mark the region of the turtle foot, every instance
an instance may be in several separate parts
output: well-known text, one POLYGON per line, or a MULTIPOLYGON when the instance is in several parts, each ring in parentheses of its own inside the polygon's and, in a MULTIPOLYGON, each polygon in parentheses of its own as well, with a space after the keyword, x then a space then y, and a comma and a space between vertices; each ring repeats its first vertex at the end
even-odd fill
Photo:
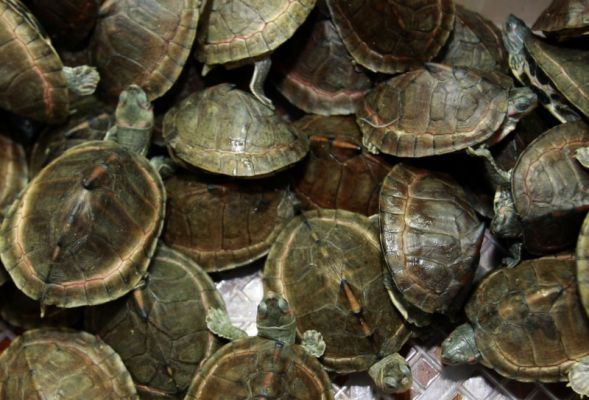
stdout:
POLYGON ((386 393, 399 393, 404 392, 410 389, 412 384, 412 377, 410 368, 403 357, 396 353, 394 353, 384 358, 370 367, 368 372, 370 376, 380 390, 386 393))
POLYGON ((85 96, 93 94, 98 84, 100 77, 95 67, 85 65, 72 68, 65 66, 63 68, 63 72, 66 78, 68 89, 77 96, 85 96))
POLYGON ((209 330, 218 336, 229 340, 233 340, 248 336, 246 332, 232 325, 232 324, 226 311, 218 308, 211 308, 208 312, 206 318, 206 323, 209 330))
POLYGON ((581 165, 586 168, 589 168, 589 147, 585 147, 581 148, 578 148, 576 151, 574 156, 581 165))
POLYGON ((582 397, 585 396, 589 396, 589 356, 586 356, 573 364, 569 370, 568 375, 569 382, 568 385, 578 394, 582 397))
POLYGON ((324 354, 326 346, 325 342, 322 337, 321 333, 315 330, 308 330, 304 332, 301 344, 306 351, 310 354, 315 357, 320 357, 324 354))

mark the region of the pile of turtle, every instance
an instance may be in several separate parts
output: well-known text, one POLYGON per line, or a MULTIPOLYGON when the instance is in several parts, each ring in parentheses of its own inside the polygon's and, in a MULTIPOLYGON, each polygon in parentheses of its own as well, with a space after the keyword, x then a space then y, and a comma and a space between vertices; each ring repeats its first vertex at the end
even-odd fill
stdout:
POLYGON ((0 399, 334 399, 330 378, 366 370, 378 392, 403 393, 412 387, 411 369, 400 354, 410 338, 441 329, 451 333, 442 345, 442 360, 448 364, 479 362, 505 376, 519 381, 566 382, 579 394, 589 396, 589 216, 589 41, 589 0, 555 0, 531 28, 513 15, 499 28, 479 14, 446 0, 322 0, 67 0, 0 0, 0 105, 2 112, 0 201, 1 317, 22 333, 0 356, 0 399), (256 337, 232 325, 212 279, 223 279, 221 272, 247 265, 263 259, 264 300, 258 305, 256 337), (505 257, 498 269, 475 280, 484 235, 495 235, 505 257))

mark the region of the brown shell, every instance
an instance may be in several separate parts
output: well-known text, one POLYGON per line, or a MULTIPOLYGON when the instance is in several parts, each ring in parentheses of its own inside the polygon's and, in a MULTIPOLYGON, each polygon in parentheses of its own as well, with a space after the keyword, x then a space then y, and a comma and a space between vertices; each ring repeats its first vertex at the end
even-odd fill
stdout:
POLYGON ((12 343, 0 356, 0 396, 4 399, 25 399, 30 400, 53 399, 82 399, 105 400, 115 399, 124 400, 138 400, 135 388, 131 378, 120 358, 112 349, 98 338, 85 332, 61 329, 39 329, 28 331, 16 339, 12 343))
POLYGON ((386 261, 396 286, 403 295, 407 302, 428 313, 446 312, 450 306, 457 307, 455 303, 463 290, 467 288, 472 280, 484 232, 484 224, 480 222, 464 190, 449 176, 435 173, 401 163, 396 165, 384 180, 380 195, 380 213, 381 243, 386 261))
POLYGON ((227 400, 229 392, 232 399, 252 399, 256 398, 306 400, 334 400, 328 376, 317 359, 310 355, 300 345, 290 345, 258 337, 248 337, 236 340, 222 347, 209 358, 194 377, 185 400, 227 400))
POLYGON ((573 362, 589 354, 589 322, 579 301, 575 276, 575 263, 573 259, 545 258, 525 261, 514 268, 499 269, 482 281, 466 307, 467 316, 475 327, 476 343, 482 357, 482 363, 492 368, 502 375, 522 381, 540 380, 546 382, 567 380, 566 372, 573 362))
POLYGON ((118 298, 134 288, 144 276, 163 223, 165 196, 164 187, 159 175, 144 157, 130 153, 115 142, 92 142, 72 148, 42 170, 13 204, 0 230, 0 248, 2 261, 17 287, 28 296, 44 304, 68 307, 102 303, 118 298))
POLYGON ((308 115, 294 123, 295 128, 308 135, 310 139, 311 146, 309 154, 300 166, 298 175, 295 179, 294 190, 297 196, 306 208, 344 209, 369 216, 378 212, 378 197, 382 181, 393 166, 382 157, 369 153, 361 146, 361 133, 353 117, 326 117, 308 115))
POLYGON ((1 173, 0 180, 0 221, 4 216, 4 211, 16 198, 19 193, 25 186, 28 180, 27 163, 24 149, 21 144, 4 135, 0 135, 0 169, 1 173))
POLYGON ((198 265, 182 254, 165 246, 160 245, 154 256, 149 269, 149 277, 145 285, 115 302, 110 302, 100 306, 88 308, 86 312, 86 328, 95 333, 119 354, 132 376, 140 394, 160 393, 175 398, 181 398, 188 387, 193 375, 206 358, 212 355, 220 346, 220 339, 207 329, 205 318, 209 308, 225 309, 224 303, 212 280, 198 265))
POLYGON ((273 111, 250 94, 235 88, 229 84, 220 84, 189 96, 167 113, 164 119, 164 138, 173 157, 195 167, 214 173, 235 176, 247 177, 267 175, 287 167, 303 158, 308 151, 309 145, 305 137, 297 132, 275 115, 273 111))
POLYGON ((300 338, 304 332, 311 329, 321 332, 327 348, 320 361, 329 369, 341 374, 366 370, 381 357, 397 352, 410 337, 410 330, 391 302, 383 283, 386 266, 382 257, 378 230, 367 217, 343 210, 312 210, 294 218, 281 233, 273 245, 265 265, 263 279, 265 292, 269 290, 279 293, 287 300, 296 319, 297 334, 300 338), (361 308, 360 317, 354 308, 355 304, 344 295, 348 290, 361 308))
POLYGON ((457 66, 468 67, 483 71, 492 71, 497 69, 507 73, 509 70, 507 62, 507 53, 503 45, 500 29, 495 24, 478 13, 456 4, 456 13, 453 31, 448 42, 440 63, 457 66))
POLYGON ((326 0, 333 20, 347 49, 357 62, 372 71, 388 73, 402 72, 418 67, 435 57, 447 40, 454 25, 455 6, 453 0, 403 0, 399 1, 365 0, 326 0))
POLYGON ((579 234, 576 248, 577 268, 577 276, 579 292, 582 304, 588 316, 589 316, 589 217, 585 217, 581 230, 579 234))
POLYGON ((374 146, 382 152, 400 157, 422 157, 458 151, 485 141, 497 131, 505 119, 508 103, 508 91, 471 70, 460 67, 451 67, 439 64, 428 64, 426 68, 421 68, 395 77, 379 85, 366 96, 362 107, 357 113, 357 122, 364 134, 364 141, 374 146))
POLYGON ((583 219, 589 208, 589 174, 573 156, 577 148, 589 146, 589 126, 581 120, 559 125, 545 132, 535 140, 522 152, 512 173, 511 189, 516 212, 521 217, 524 227, 524 244, 527 250, 534 254, 545 254, 552 253, 575 243, 583 219))
POLYGON ((199 14, 199 0, 108 0, 101 7, 98 21, 93 37, 95 62, 101 77, 99 88, 111 97, 116 97, 131 84, 136 84, 142 87, 150 101, 158 98, 168 91, 177 79, 188 57, 195 38, 199 14))
POLYGON ((3 44, 0 49, 0 58, 3 62, 0 80, 0 107, 25 117, 48 123, 55 123, 63 121, 68 116, 69 102, 69 94, 61 60, 47 38, 43 36, 42 29, 34 17, 19 0, 5 0, 0 3, 0 40, 3 44))
POLYGON ((167 179, 165 183, 168 199, 166 224, 162 237, 165 243, 189 256, 209 272, 224 270, 247 264, 265 255, 278 234, 295 213, 285 184, 274 180, 266 180, 258 182, 238 182, 234 180, 205 178, 189 173, 179 173, 167 179))
POLYGON ((277 71, 276 87, 291 103, 305 112, 323 115, 329 115, 352 114, 357 110, 364 96, 372 88, 372 81, 363 69, 354 64, 353 60, 345 48, 333 24, 328 20, 314 22, 310 29, 299 31, 292 41, 285 45, 275 59, 274 63, 277 71))
POLYGON ((315 5, 316 0, 276 0, 272 1, 256 0, 242 0, 237 2, 232 0, 210 0, 208 5, 203 14, 198 34, 198 43, 197 54, 198 60, 208 65, 230 63, 248 60, 268 54, 290 38, 296 30, 305 20, 315 5))
POLYGON ((534 24, 532 30, 543 30, 547 35, 554 35, 559 41, 578 36, 585 35, 589 32, 589 1, 585 0, 553 0, 551 4, 542 12, 534 24))

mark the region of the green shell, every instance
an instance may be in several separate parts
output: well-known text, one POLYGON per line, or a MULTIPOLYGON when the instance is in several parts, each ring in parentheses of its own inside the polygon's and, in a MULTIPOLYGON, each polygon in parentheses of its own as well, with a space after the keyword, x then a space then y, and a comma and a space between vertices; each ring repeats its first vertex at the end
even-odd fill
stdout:
POLYGON ((286 298, 296 318, 297 333, 300 338, 307 329, 320 331, 326 344, 326 349, 321 361, 329 369, 342 374, 366 370, 382 357, 397 352, 410 337, 408 326, 389 300, 383 281, 386 270, 380 247, 378 230, 367 217, 344 210, 314 210, 306 212, 292 220, 281 233, 273 245, 266 261, 263 279, 265 292, 273 290, 286 298), (359 302, 360 312, 352 304, 352 298, 359 302), (346 291, 351 291, 351 297, 345 296, 346 291))
POLYGON ((549 382, 566 380, 567 369, 577 360, 589 354, 589 322, 579 301, 575 275, 575 261, 571 258, 562 258, 547 257, 542 259, 527 260, 515 267, 496 271, 482 281, 466 307, 467 316, 475 328, 476 344, 482 356, 482 363, 504 376, 522 381, 538 381, 549 382))
POLYGON ((86 315, 86 326, 88 330, 97 334, 118 353, 129 370, 140 394, 161 394, 180 399, 186 391, 192 377, 205 358, 211 356, 220 346, 220 340, 206 329, 205 317, 209 308, 225 308, 224 303, 213 282, 199 266, 181 253, 160 244, 150 265, 149 276, 145 285, 117 301, 88 309, 86 315))
POLYGON ((275 49, 292 36, 297 28, 303 23, 315 5, 316 0, 276 0, 272 1, 246 0, 237 1, 229 0, 211 0, 203 13, 198 35, 198 40, 197 56, 200 61, 208 65, 230 63, 249 60, 266 55, 275 49))
POLYGON ((533 30, 542 30, 545 34, 558 40, 563 40, 589 34, 589 3, 585 0, 553 0, 549 6, 539 16, 533 26, 533 30))
POLYGON ((259 182, 239 182, 232 180, 207 178, 194 174, 181 172, 165 180, 168 199, 166 224, 161 237, 165 243, 192 258, 208 272, 220 271, 244 265, 264 256, 279 233, 294 214, 293 204, 283 178, 274 180, 265 179, 259 182))
POLYGON ((287 345, 281 342, 257 337, 246 337, 227 344, 212 355, 195 375, 184 400, 226 400, 229 393, 232 399, 251 399, 255 398, 278 399, 293 399, 334 400, 330 380, 317 359, 310 355, 299 345, 287 345))
POLYGON ((13 204, 0 229, 0 254, 2 261, 17 287, 28 296, 46 305, 69 307, 102 303, 118 298, 134 288, 144 276, 163 224, 165 197, 164 186, 159 175, 144 157, 129 152, 114 142, 98 141, 74 147, 55 160, 40 172, 13 204))
POLYGON ((232 176, 249 177, 270 174, 287 167, 303 158, 307 152, 309 145, 307 139, 291 128, 263 104, 250 94, 237 89, 229 84, 220 84, 189 96, 167 113, 164 119, 163 134, 171 154, 182 162, 210 172, 232 176))
POLYGON ((22 336, 16 338, 12 343, 0 356, 0 394, 2 398, 14 400, 50 399, 139 400, 130 375, 119 357, 112 348, 93 335, 80 331, 53 329, 39 329, 25 332, 22 336))

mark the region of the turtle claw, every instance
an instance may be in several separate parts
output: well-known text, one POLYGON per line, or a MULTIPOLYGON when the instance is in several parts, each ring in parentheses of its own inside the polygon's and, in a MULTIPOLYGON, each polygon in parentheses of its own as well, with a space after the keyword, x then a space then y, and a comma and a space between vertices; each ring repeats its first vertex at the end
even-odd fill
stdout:
POLYGON ((324 341, 321 333, 315 330, 308 330, 304 332, 301 344, 306 351, 313 356, 319 358, 324 354, 326 347, 325 341, 324 341))
POLYGON ((85 96, 93 94, 96 88, 100 78, 96 68, 91 66, 84 65, 77 67, 71 67, 63 66, 63 72, 66 78, 68 89, 77 96, 85 96))
POLYGON ((577 161, 585 168, 589 168, 589 147, 585 147, 581 148, 578 148, 576 151, 574 156, 577 161))
POLYGON ((587 356, 582 358, 573 364, 570 368, 568 372, 568 377, 569 381, 567 386, 571 387, 574 391, 582 397, 589 396, 589 356, 587 356))
POLYGON ((229 340, 233 340, 248 336, 246 332, 232 325, 232 324, 226 311, 218 308, 210 308, 207 314, 206 319, 207 328, 216 335, 229 340))
POLYGON ((412 377, 410 368, 405 359, 397 353, 394 353, 384 358, 370 367, 368 372, 377 387, 382 391, 386 393, 399 393, 404 392, 410 389, 412 385, 412 377))

